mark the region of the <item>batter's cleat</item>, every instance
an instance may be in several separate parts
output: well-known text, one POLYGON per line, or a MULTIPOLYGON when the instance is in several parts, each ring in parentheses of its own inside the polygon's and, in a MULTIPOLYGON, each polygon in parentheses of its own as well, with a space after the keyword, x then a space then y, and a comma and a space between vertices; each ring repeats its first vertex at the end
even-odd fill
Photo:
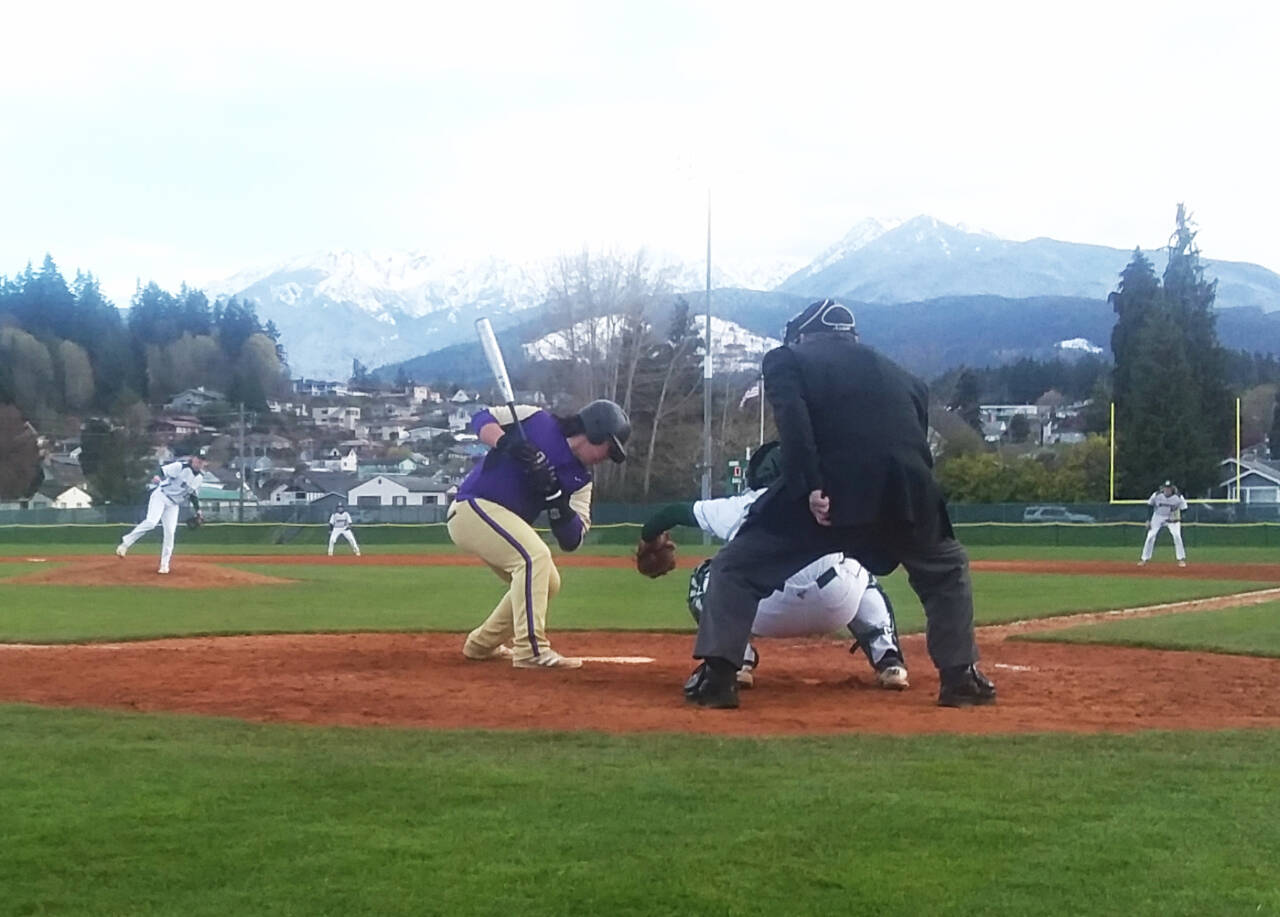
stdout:
POLYGON ((547 649, 537 656, 523 659, 519 658, 512 658, 512 668, 531 669, 576 669, 582 667, 583 661, 578 658, 564 656, 553 650, 547 649))
POLYGON ((941 685, 937 702, 939 706, 956 708, 992 704, 996 702, 996 689, 993 683, 980 672, 974 664, 944 669, 941 674, 941 685))
POLYGON ((1137 562, 1137 566, 1141 567, 1146 565, 1148 561, 1144 560, 1140 560, 1137 562))
POLYGON ((114 552, 117 557, 123 559, 125 558, 127 553, 127 549, 123 543, 121 543, 116 547, 114 552))
POLYGON ((906 667, 898 657, 888 656, 877 666, 876 681, 879 686, 888 690, 906 690, 909 686, 908 673, 906 667))
POLYGON ((157 573, 160 575, 167 575, 171 572, 168 567, 163 567, 158 569, 157 573))
POLYGON ((1179 567, 1183 567, 1183 568, 1187 567, 1187 562, 1184 558, 1184 560, 1180 560, 1177 562, 1179 567))
POLYGON ((689 703, 712 709, 735 709, 739 707, 738 686, 736 674, 730 675, 731 670, 717 671, 704 662, 696 668, 684 685, 684 696, 689 703))
POLYGON ((743 665, 745 666, 736 673, 735 681, 739 688, 750 688, 754 686, 753 666, 743 665))
POLYGON ((511 660, 514 656, 513 650, 505 645, 500 645, 491 649, 476 646, 468 641, 464 643, 463 654, 467 660, 475 661, 511 660))

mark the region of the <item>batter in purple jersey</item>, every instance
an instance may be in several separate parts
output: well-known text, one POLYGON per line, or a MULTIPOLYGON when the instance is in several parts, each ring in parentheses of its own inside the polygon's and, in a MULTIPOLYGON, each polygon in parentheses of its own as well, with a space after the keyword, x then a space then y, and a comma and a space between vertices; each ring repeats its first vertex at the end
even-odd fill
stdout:
POLYGON ((566 552, 578 549, 589 527, 592 481, 590 467, 608 459, 622 463, 631 426, 623 410, 612 401, 600 400, 589 403, 578 414, 562 418, 530 406, 516 406, 514 418, 509 408, 495 406, 472 417, 472 429, 491 450, 462 483, 448 516, 448 532, 456 545, 482 559, 510 587, 485 621, 468 635, 462 649, 465 657, 475 660, 510 659, 515 668, 579 668, 582 660, 563 656, 552 649, 545 630, 548 601, 559 591, 560 579, 548 546, 532 526, 544 512, 558 544, 566 552), (524 436, 514 427, 518 417, 524 436))

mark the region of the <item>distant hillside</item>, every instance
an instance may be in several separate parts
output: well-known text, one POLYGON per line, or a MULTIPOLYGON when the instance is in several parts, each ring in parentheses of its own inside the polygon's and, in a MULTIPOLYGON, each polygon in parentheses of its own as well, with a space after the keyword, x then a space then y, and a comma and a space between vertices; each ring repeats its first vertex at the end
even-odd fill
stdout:
MULTIPOLYGON (((1056 296, 1102 300, 1114 289, 1120 272, 1132 257, 1132 250, 1038 238, 1019 242, 952 226, 925 215, 900 223, 865 221, 812 263, 789 277, 777 288, 781 291, 812 297, 842 295, 862 302, 883 303, 917 302, 950 296, 995 295, 1018 299, 1035 296, 1056 296)), ((1223 309, 1254 306, 1267 311, 1280 310, 1280 275, 1254 264, 1204 259, 1207 277, 1219 279, 1217 306, 1223 309)), ((1144 248, 1159 273, 1167 257, 1163 247, 1144 248)))
MULTIPOLYGON (((1060 342, 1083 338, 1109 355, 1114 313, 1106 301, 1067 297, 1039 297, 1016 299, 993 296, 963 296, 900 304, 860 303, 848 298, 864 341, 923 377, 933 378, 958 365, 987 366, 1011 362, 1022 357, 1048 358, 1061 354, 1060 342)), ((808 302, 808 297, 730 289, 712 291, 712 315, 731 316, 734 323, 763 337, 779 337, 786 321, 808 302)), ((420 379, 448 379, 475 385, 486 381, 488 374, 478 345, 467 343, 378 369, 378 375, 391 379, 402 365, 408 374, 420 379)), ((1219 339, 1225 348, 1280 355, 1280 312, 1265 312, 1257 307, 1221 310, 1216 314, 1219 339)), ((546 327, 538 322, 528 322, 498 333, 512 367, 527 363, 523 346, 545 335, 546 327)), ((698 297, 691 297, 696 309, 702 305, 698 297)))

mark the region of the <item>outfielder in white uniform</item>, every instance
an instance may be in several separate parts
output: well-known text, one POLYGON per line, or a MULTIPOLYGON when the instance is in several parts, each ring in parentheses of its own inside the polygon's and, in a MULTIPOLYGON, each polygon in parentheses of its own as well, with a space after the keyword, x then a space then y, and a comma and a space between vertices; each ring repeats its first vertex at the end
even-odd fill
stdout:
POLYGON ((1181 532, 1181 512, 1188 508, 1188 502, 1177 490, 1171 481, 1166 480, 1160 488, 1150 496, 1147 502, 1153 509, 1139 565, 1145 565, 1151 558, 1158 533, 1162 527, 1168 527, 1174 542, 1176 558, 1179 566, 1186 566, 1186 554, 1181 532))
POLYGON ((344 537, 353 549, 355 556, 360 556, 361 552, 351 528, 352 524, 352 517, 346 509, 345 504, 339 503, 335 511, 329 518, 328 523, 330 531, 328 543, 328 556, 333 556, 334 546, 339 536, 344 537))
MULTIPOLYGON (((760 601, 752 628, 753 635, 768 637, 816 636, 847 630, 856 640, 850 652, 862 649, 876 673, 879 686, 899 691, 908 688, 908 675, 897 634, 891 604, 873 576, 859 562, 838 552, 814 560, 786 580, 783 587, 760 601)), ((763 445, 752 458, 747 475, 748 490, 737 496, 669 506, 648 522, 641 535, 648 540, 675 524, 693 524, 727 542, 738 533, 752 505, 779 474, 780 453, 775 442, 763 445)), ((690 581, 689 608, 696 621, 700 616, 712 558, 696 567, 690 581)), ((751 686, 759 663, 759 653, 749 643, 744 666, 738 673, 739 685, 751 686)))
POLYGON ((205 461, 197 455, 161 466, 159 475, 153 477, 151 483, 152 488, 146 518, 124 537, 114 552, 123 559, 129 549, 144 535, 158 525, 162 525, 163 535, 159 574, 169 574, 180 507, 183 502, 189 502, 199 519, 204 520, 199 508, 198 491, 203 482, 202 471, 205 461))

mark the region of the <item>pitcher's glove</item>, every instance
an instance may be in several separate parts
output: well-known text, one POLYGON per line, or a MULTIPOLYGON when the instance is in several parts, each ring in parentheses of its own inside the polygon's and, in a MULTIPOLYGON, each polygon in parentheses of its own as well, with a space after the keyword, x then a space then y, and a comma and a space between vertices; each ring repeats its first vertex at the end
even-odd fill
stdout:
POLYGON ((196 529, 204 525, 205 520, 202 513, 197 512, 187 518, 186 523, 187 526, 192 529, 196 529))
POLYGON ((640 539, 636 551, 636 567, 638 572, 650 578, 656 578, 666 574, 675 568, 676 545, 671 539, 668 533, 664 532, 651 540, 640 539))

